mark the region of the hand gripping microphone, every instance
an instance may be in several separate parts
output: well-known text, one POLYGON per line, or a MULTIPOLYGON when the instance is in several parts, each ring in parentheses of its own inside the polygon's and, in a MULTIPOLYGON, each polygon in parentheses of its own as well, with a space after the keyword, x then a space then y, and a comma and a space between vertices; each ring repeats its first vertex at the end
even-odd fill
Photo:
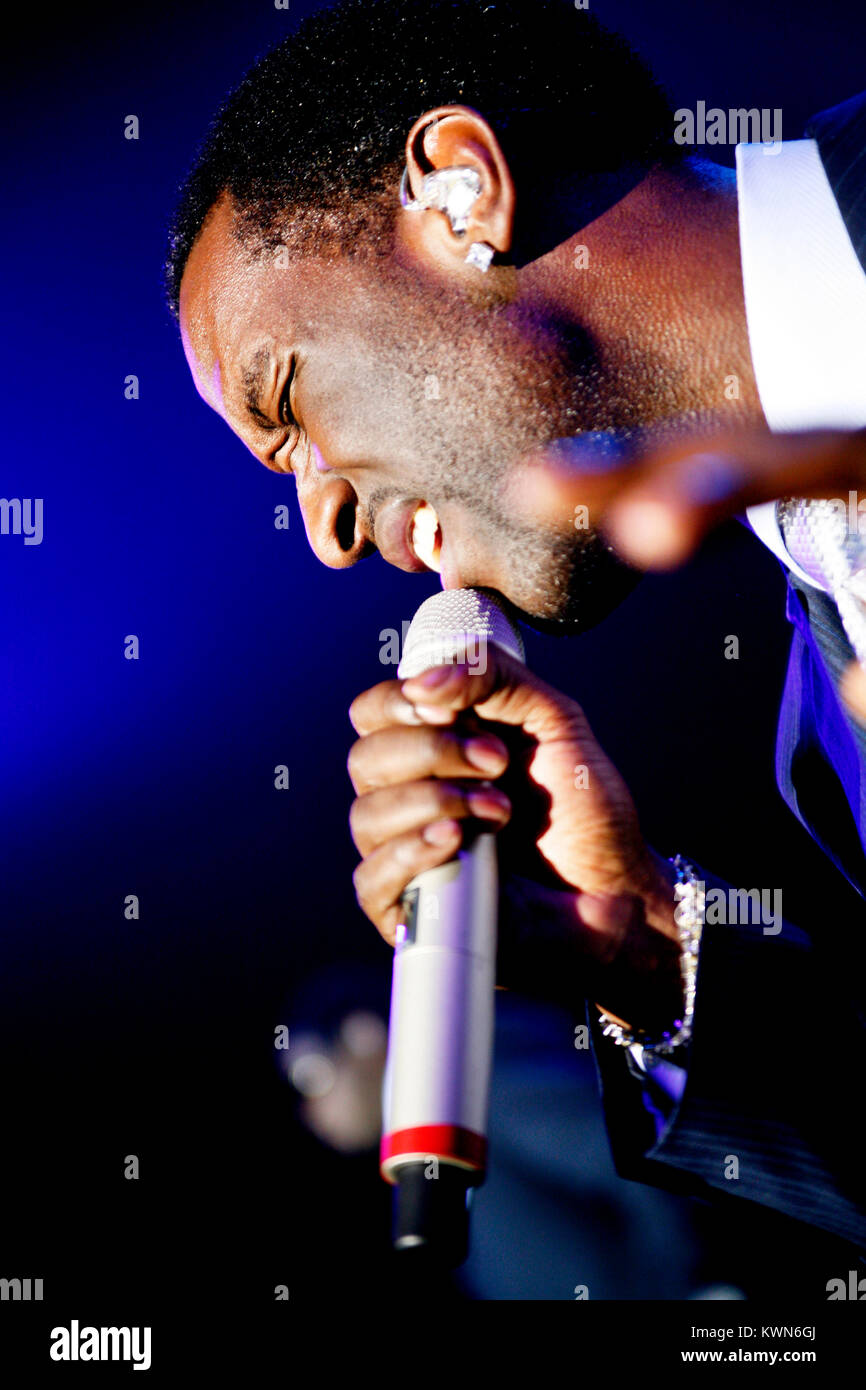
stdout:
MULTIPOLYGON (((394 1188, 393 1242, 397 1250, 422 1249, 444 1268, 460 1264, 468 1252, 468 1213, 471 1188, 483 1182, 486 1164, 486 1133, 493 1048, 498 892, 496 837, 488 831, 467 838, 453 861, 415 876, 403 895, 404 919, 397 932, 393 969, 388 1049, 383 1096, 383 1134, 380 1153, 380 1173, 394 1188)), ((448 662, 465 663, 481 673, 485 668, 491 642, 523 661, 523 640, 506 614, 504 599, 485 590, 464 589, 439 592, 422 604, 409 627, 398 674, 402 680, 448 662)))

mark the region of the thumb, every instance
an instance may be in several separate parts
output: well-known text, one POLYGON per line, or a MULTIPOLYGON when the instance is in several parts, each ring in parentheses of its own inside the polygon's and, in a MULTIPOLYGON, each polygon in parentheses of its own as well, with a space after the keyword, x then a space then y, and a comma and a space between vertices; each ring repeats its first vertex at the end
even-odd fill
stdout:
POLYGON ((523 664, 493 643, 483 643, 477 662, 439 666, 406 681, 402 688, 403 695, 424 717, 427 711, 435 711, 439 723, 445 710, 454 714, 473 707, 482 718, 503 724, 521 727, 540 741, 556 735, 561 737, 564 725, 585 727, 585 717, 579 705, 538 678, 523 664))

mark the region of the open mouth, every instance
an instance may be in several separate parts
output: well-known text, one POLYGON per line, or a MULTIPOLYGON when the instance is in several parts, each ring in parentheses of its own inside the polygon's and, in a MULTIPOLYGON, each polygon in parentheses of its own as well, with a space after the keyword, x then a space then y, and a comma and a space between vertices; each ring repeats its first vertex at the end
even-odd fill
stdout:
POLYGON ((441 573, 442 530, 436 511, 429 503, 424 502, 415 510, 410 527, 410 544, 417 558, 429 569, 437 573, 441 573))

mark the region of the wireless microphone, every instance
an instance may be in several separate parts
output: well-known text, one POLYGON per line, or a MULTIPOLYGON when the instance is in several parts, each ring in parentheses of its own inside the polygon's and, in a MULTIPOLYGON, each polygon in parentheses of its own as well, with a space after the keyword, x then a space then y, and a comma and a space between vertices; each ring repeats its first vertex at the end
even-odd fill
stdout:
MULTIPOLYGON (((415 876, 403 895, 405 917, 398 929, 393 969, 388 1052, 384 1082, 380 1173, 395 1187, 393 1239, 397 1250, 423 1250, 445 1268, 461 1263, 468 1252, 468 1212, 471 1189, 484 1181, 487 1153, 487 1119, 493 1050, 498 894, 496 835, 483 831, 468 837, 454 860, 415 876)), ((484 672, 490 643, 523 661, 523 641, 507 615, 504 600, 488 590, 444 590, 422 604, 409 628, 398 675, 403 680, 440 664, 463 663, 484 672)))

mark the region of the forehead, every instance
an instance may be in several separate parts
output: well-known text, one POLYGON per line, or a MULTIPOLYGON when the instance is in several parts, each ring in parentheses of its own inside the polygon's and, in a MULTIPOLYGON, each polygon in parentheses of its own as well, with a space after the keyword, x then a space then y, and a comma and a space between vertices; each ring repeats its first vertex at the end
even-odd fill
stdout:
POLYGON ((370 278, 352 258, 294 254, 278 256, 277 249, 254 257, 237 234, 238 214, 229 195, 224 193, 212 207, 194 244, 183 273, 180 296, 180 324, 184 350, 199 392, 217 409, 222 406, 213 393, 221 378, 242 374, 244 364, 269 345, 298 346, 323 335, 336 339, 352 332, 352 325, 368 333, 373 297, 370 278))
MULTIPOLYGON (((273 300, 274 285, 266 258, 256 261, 247 254, 236 234, 237 218, 230 198, 223 194, 209 213, 189 255, 183 274, 180 295, 180 329, 185 353, 200 393, 214 406, 218 383, 214 382, 221 361, 227 353, 239 350, 254 324, 262 337, 274 332, 278 317, 273 300)), ((284 325, 284 312, 279 317, 284 325)))

